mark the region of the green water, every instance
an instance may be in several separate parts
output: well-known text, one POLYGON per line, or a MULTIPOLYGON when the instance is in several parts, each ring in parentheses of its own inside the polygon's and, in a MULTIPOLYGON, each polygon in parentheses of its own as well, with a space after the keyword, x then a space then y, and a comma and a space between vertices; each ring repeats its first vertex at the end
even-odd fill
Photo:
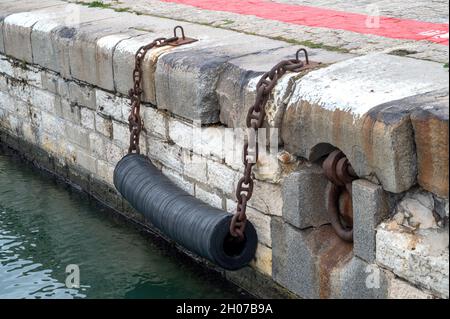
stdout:
POLYGON ((169 253, 133 227, 118 221, 83 194, 39 173, 29 166, 2 154, 0 149, 0 298, 234 298, 243 296, 235 287, 228 284, 214 274, 207 272, 202 268, 176 256, 173 252, 169 253), (68 289, 65 283, 67 278, 66 267, 71 264, 78 265, 80 273, 80 287, 68 289))

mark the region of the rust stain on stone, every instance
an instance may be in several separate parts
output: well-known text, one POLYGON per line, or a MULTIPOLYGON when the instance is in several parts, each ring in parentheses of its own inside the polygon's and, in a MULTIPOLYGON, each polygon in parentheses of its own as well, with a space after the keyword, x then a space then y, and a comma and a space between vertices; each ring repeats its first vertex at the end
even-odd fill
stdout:
POLYGON ((331 276, 334 270, 338 268, 343 263, 351 258, 353 245, 350 243, 344 241, 337 236, 329 224, 320 228, 313 239, 321 243, 318 261, 319 283, 319 296, 323 299, 330 298, 331 294, 331 276))
POLYGON ((374 156, 373 151, 373 132, 376 121, 371 116, 367 115, 366 115, 363 120, 361 136, 362 143, 362 147, 368 163, 373 163, 374 156))
POLYGON ((345 115, 343 111, 339 110, 335 110, 332 115, 332 133, 333 141, 328 141, 331 143, 335 145, 341 145, 341 143, 342 137, 341 137, 343 125, 344 125, 343 121, 344 115, 345 115))
POLYGON ((413 124, 415 132, 415 141, 417 150, 418 168, 418 178, 419 184, 428 190, 444 197, 448 197, 449 187, 448 181, 449 179, 448 156, 449 148, 449 133, 448 122, 429 117, 427 118, 413 118, 413 124))

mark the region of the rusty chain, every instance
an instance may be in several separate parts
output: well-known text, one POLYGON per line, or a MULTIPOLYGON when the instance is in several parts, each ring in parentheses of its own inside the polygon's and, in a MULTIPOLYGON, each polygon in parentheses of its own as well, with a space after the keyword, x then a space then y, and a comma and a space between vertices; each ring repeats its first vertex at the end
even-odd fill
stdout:
POLYGON ((331 224, 337 235, 344 240, 349 242, 353 241, 353 218, 352 195, 352 181, 358 178, 349 161, 342 151, 336 150, 329 154, 322 165, 325 175, 329 181, 328 198, 328 203, 327 208, 331 224))
POLYGON ((297 51, 295 59, 286 60, 282 61, 276 65, 268 72, 263 74, 256 87, 256 98, 254 103, 250 108, 247 114, 246 121, 248 132, 244 143, 243 152, 244 176, 238 181, 236 190, 237 208, 230 225, 230 234, 234 237, 243 240, 247 219, 246 213, 247 205, 253 194, 254 182, 252 170, 258 159, 258 153, 259 149, 258 142, 258 130, 263 126, 265 117, 265 107, 272 91, 280 78, 287 72, 299 72, 310 66, 308 55, 306 49, 301 49, 297 51), (250 149, 249 141, 251 136, 256 145, 250 149), (302 51, 305 56, 305 63, 299 59, 299 55, 302 51), (250 157, 251 150, 255 155, 250 157))
POLYGON ((129 97, 131 101, 131 111, 128 119, 130 134, 130 143, 128 153, 137 152, 135 153, 140 154, 140 136, 143 126, 143 122, 140 115, 141 97, 143 92, 142 85, 142 64, 148 51, 154 48, 168 46, 178 46, 194 42, 198 40, 185 37, 184 29, 180 26, 176 26, 173 31, 174 33, 173 37, 167 38, 158 38, 154 40, 150 44, 140 47, 135 55, 135 66, 132 74, 133 80, 133 87, 129 91, 129 97), (177 37, 177 30, 181 31, 181 37, 177 37))

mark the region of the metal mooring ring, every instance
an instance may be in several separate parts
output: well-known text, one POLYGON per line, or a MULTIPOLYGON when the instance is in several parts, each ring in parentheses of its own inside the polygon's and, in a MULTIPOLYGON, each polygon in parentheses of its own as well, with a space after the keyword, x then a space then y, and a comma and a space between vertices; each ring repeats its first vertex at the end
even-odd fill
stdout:
POLYGON ((353 228, 348 228, 343 225, 340 215, 339 206, 339 202, 340 196, 344 188, 336 185, 330 182, 330 188, 328 194, 328 205, 327 209, 329 214, 331 224, 337 235, 344 240, 349 242, 353 242, 353 228))
POLYGON ((179 25, 175 27, 173 31, 174 31, 174 37, 177 37, 177 30, 179 29, 181 31, 182 39, 186 39, 185 38, 184 28, 181 26, 179 25))
POLYGON ((307 50, 303 48, 302 48, 298 50, 297 49, 296 56, 296 60, 299 61, 300 61, 299 58, 299 53, 302 52, 304 53, 305 59, 307 66, 309 63, 309 59, 307 50))

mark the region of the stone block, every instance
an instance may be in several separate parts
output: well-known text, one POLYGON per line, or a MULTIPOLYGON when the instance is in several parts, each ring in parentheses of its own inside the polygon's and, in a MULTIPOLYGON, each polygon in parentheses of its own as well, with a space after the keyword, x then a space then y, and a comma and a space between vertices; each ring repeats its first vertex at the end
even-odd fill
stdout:
POLYGON ((111 186, 114 186, 113 180, 114 170, 115 166, 111 164, 101 160, 97 160, 97 176, 103 181, 107 183, 111 186))
POLYGON ((128 123, 128 118, 130 110, 130 106, 129 99, 113 95, 102 90, 96 89, 95 92, 96 102, 97 108, 97 112, 105 117, 110 117, 110 118, 123 123, 128 123))
POLYGON ((97 160, 96 158, 88 154, 86 151, 76 148, 75 155, 73 159, 74 163, 75 164, 80 166, 88 171, 92 174, 96 174, 97 172, 97 163, 96 165, 97 160))
POLYGON ((58 137, 62 137, 64 136, 65 128, 65 121, 60 118, 52 114, 45 112, 41 112, 41 121, 42 119, 41 125, 42 129, 48 133, 53 135, 55 138, 58 137))
POLYGON ((423 105, 420 109, 412 113, 411 118, 414 130, 414 136, 417 154, 418 176, 418 182, 425 189, 442 197, 448 198, 449 188, 449 165, 448 161, 449 147, 449 97, 447 89, 424 98, 423 105))
POLYGON ((392 209, 392 204, 388 194, 383 189, 380 185, 373 184, 365 180, 357 180, 352 183, 353 220, 353 228, 354 254, 367 262, 372 263, 375 259, 375 249, 376 244, 375 239, 377 226, 388 216, 392 209))
POLYGON ((406 193, 402 199, 396 205, 393 218, 398 225, 402 225, 411 230, 438 228, 438 225, 443 226, 442 220, 445 216, 439 206, 439 201, 436 201, 431 193, 419 189, 415 189, 406 193), (438 215, 440 212, 441 216, 438 215))
POLYGON ((248 207, 246 212, 247 214, 248 220, 252 223, 255 228, 257 232, 258 237, 258 241, 262 244, 268 247, 272 247, 271 230, 271 216, 263 214, 263 213, 252 208, 248 207))
POLYGON ((195 197, 214 207, 221 209, 222 209, 222 198, 218 195, 203 188, 198 185, 196 185, 195 190, 195 197))
MULTIPOLYGON (((122 145, 117 145, 108 140, 107 140, 105 144, 106 152, 106 158, 107 160, 110 164, 115 165, 126 155, 128 151, 128 147, 120 146, 122 145)), ((145 148, 143 148, 142 150, 144 154, 145 152, 145 148)))
POLYGON ((3 75, 0 74, 0 92, 7 92, 8 90, 7 78, 3 75))
POLYGON ((249 206, 254 208, 268 215, 282 216, 282 209, 283 203, 281 186, 278 184, 274 184, 261 181, 255 180, 254 186, 254 190, 253 195, 248 204, 249 206))
MULTIPOLYGON (((293 59, 299 47, 288 45, 277 49, 263 51, 230 60, 220 75, 216 90, 218 97, 220 109, 220 121, 230 127, 246 127, 245 120, 248 110, 254 102, 256 97, 256 85, 263 73, 267 72, 278 63, 282 60, 293 59)), ((282 116, 296 80, 302 75, 288 72, 280 79, 278 85, 273 89, 273 93, 267 104, 266 109, 266 121, 265 126, 272 127, 281 127, 282 116)), ((354 55, 331 52, 319 49, 308 49, 309 57, 311 61, 320 62, 324 64, 333 63, 353 57, 354 55)))
POLYGON ((30 104, 43 110, 55 114, 60 110, 61 106, 60 107, 61 101, 57 95, 37 88, 29 87, 23 92, 30 94, 26 99, 30 104))
POLYGON ((382 184, 385 190, 396 193, 403 192, 416 183, 417 170, 413 130, 409 116, 412 110, 421 105, 414 105, 417 95, 440 89, 448 88, 448 73, 441 64, 378 53, 346 60, 321 69, 312 71, 298 80, 284 114, 281 135, 286 150, 296 155, 316 160, 310 157, 316 147, 323 145, 332 145, 342 150, 349 159, 357 174, 362 178, 377 178, 382 184), (379 81, 380 77, 387 81, 379 81))
POLYGON ((235 34, 222 30, 216 30, 205 27, 189 27, 189 34, 201 41, 169 52, 163 55, 158 59, 155 77, 156 85, 156 95, 158 108, 166 109, 177 115, 206 124, 219 122, 219 112, 218 99, 215 89, 220 75, 229 60, 252 53, 268 50, 283 46, 282 42, 275 41, 262 38, 239 34, 235 34), (213 37, 220 40, 213 40, 213 37))
POLYGON ((83 107, 80 110, 81 125, 86 128, 91 130, 95 130, 95 112, 90 109, 83 107))
POLYGON ((125 124, 116 121, 112 121, 112 134, 113 138, 117 143, 121 145, 125 145, 129 144, 130 134, 129 127, 125 124))
POLYGON ((332 280, 332 298, 351 299, 385 299, 388 295, 388 280, 385 272, 375 264, 370 264, 356 257, 353 257, 333 271, 331 276, 332 280))
POLYGON ((324 175, 321 167, 317 165, 303 168, 290 174, 284 179, 282 184, 283 206, 282 215, 284 220, 294 226, 301 229, 320 226, 329 222, 327 207, 327 189, 328 181, 324 175))
POLYGON ((64 99, 59 99, 59 103, 58 104, 59 108, 56 110, 56 114, 61 117, 75 124, 80 125, 81 123, 81 109, 78 105, 70 103, 68 100, 64 99))
MULTIPOLYGON (((86 85, 72 81, 68 82, 68 92, 69 98, 71 102, 81 106, 84 106, 92 110, 96 110, 96 90, 91 86, 86 85)), ((59 88, 59 93, 61 94, 60 90, 59 88)))
POLYGON ((404 281, 397 278, 393 275, 386 272, 386 276, 388 279, 388 293, 387 298, 392 299, 434 299, 434 296, 404 281))
MULTIPOLYGON (((149 30, 149 32, 141 32, 140 34, 136 31, 134 36, 128 39, 124 39, 115 47, 113 61, 114 78, 115 90, 122 94, 128 94, 129 89, 133 87, 133 79, 132 72, 135 66, 135 55, 139 48, 150 43, 155 39, 164 35, 170 35, 173 31, 173 23, 167 20, 151 17, 147 17, 145 30, 149 30)), ((175 48, 166 45, 165 47, 151 49, 147 54, 142 64, 142 68, 144 76, 142 80, 143 97, 143 101, 156 105, 155 78, 156 64, 160 55, 175 48)))
POLYGON ((229 195, 234 194, 237 181, 237 172, 223 164, 216 162, 217 161, 208 160, 207 165, 207 171, 208 185, 215 188, 220 190, 229 195))
POLYGON ((113 136, 113 121, 108 117, 103 116, 100 114, 96 113, 95 116, 95 127, 96 131, 102 134, 106 137, 108 138, 112 138, 113 136))
POLYGON ((2 22, 0 36, 0 40, 3 44, 3 50, 1 51, 19 60, 25 61, 29 63, 33 62, 32 50, 30 36, 33 25, 41 19, 50 17, 46 11, 48 8, 57 6, 64 5, 64 2, 58 1, 44 1, 40 2, 32 1, 22 1, 20 2, 1 4, 0 22, 2 22))
POLYGON ((179 187, 184 190, 191 195, 194 196, 195 192, 194 188, 194 184, 188 181, 180 174, 170 169, 165 168, 163 167, 162 171, 165 176, 166 176, 179 187))
POLYGON ((0 53, 5 53, 3 30, 4 19, 10 15, 17 13, 36 10, 37 9, 41 9, 64 4, 63 2, 56 0, 45 0, 41 1, 25 0, 20 1, 2 1, 0 4, 0 53))
POLYGON ((185 155, 184 168, 183 175, 193 179, 198 182, 205 184, 207 183, 207 159, 199 155, 193 153, 189 151, 185 151, 185 155))
POLYGON ((141 110, 142 117, 144 122, 144 126, 145 130, 149 133, 157 136, 161 138, 167 138, 168 115, 164 112, 158 110, 151 107, 142 107, 141 110))
POLYGON ((378 264, 390 270, 396 275, 420 287, 425 288, 441 298, 448 298, 449 294, 449 254, 448 245, 449 243, 448 230, 442 229, 430 229, 418 230, 414 232, 398 224, 394 220, 383 223, 378 227, 376 237, 376 260, 378 264))
POLYGON ((57 93, 57 92, 58 75, 57 74, 51 71, 46 70, 42 70, 41 73, 41 85, 43 89, 52 93, 57 93))
POLYGON ((130 22, 121 17, 115 17, 101 20, 84 24, 77 29, 72 39, 72 44, 68 46, 68 53, 70 64, 70 76, 77 79, 105 89, 109 91, 114 91, 114 84, 112 62, 113 51, 115 46, 122 40, 131 37, 125 33, 120 32, 127 29, 130 22))
POLYGON ((258 271, 268 276, 272 276, 272 249, 263 245, 259 244, 258 245, 256 251, 254 260, 249 264, 258 271))
POLYGON ((349 259, 351 255, 351 244, 344 242, 336 236, 331 226, 325 225, 315 229, 311 228, 304 230, 300 230, 282 221, 282 219, 274 217, 272 221, 273 277, 274 280, 302 298, 329 298, 332 291, 332 280, 331 275, 334 269, 337 269, 342 262, 349 259))
POLYGON ((117 14, 113 11, 87 7, 74 4, 64 4, 66 5, 50 8, 45 10, 46 16, 44 19, 39 19, 33 26, 30 38, 33 52, 33 62, 44 67, 62 74, 67 78, 69 75, 69 62, 68 51, 69 45, 68 41, 78 32, 78 30, 83 28, 83 24, 105 19, 112 17, 117 14))
POLYGON ((77 145, 81 148, 87 151, 90 149, 90 144, 89 131, 80 127, 79 125, 75 125, 69 122, 65 121, 64 120, 64 125, 65 137, 67 140, 72 142, 77 145))
MULTIPOLYGON (((152 136, 148 136, 146 140, 148 146, 148 150, 147 155, 153 160, 165 166, 174 170, 179 173, 183 173, 184 161, 184 155, 181 148, 175 145, 171 144, 166 141, 156 137, 152 136)), ((142 142, 146 139, 141 139, 142 142)))
POLYGON ((174 143, 183 148, 189 150, 193 150, 193 144, 194 130, 193 126, 185 122, 176 119, 170 118, 168 121, 168 133, 169 137, 174 143))

